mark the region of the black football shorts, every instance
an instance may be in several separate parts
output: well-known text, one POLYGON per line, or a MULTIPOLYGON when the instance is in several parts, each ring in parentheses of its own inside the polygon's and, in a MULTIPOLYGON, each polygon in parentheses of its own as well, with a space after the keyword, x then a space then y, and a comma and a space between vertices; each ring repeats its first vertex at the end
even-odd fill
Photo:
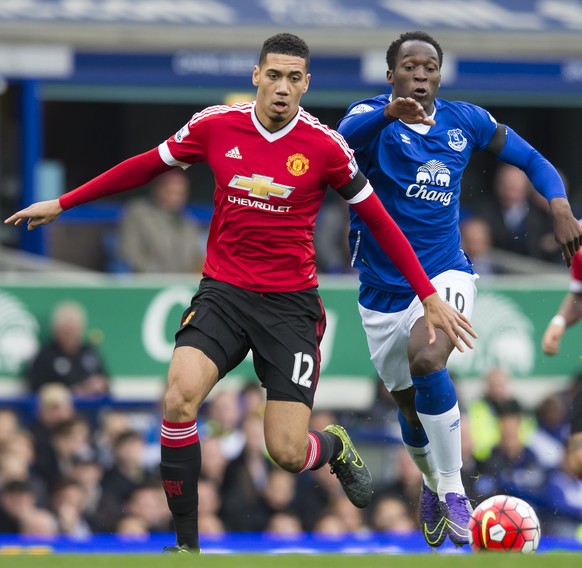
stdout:
POLYGON ((190 306, 183 314, 181 326, 176 335, 176 346, 190 346, 200 349, 215 363, 222 378, 240 364, 251 349, 256 373, 267 393, 267 399, 297 401, 312 407, 320 370, 320 345, 326 325, 325 312, 317 288, 312 288, 304 291, 283 293, 260 293, 248 291, 210 278, 203 278, 190 306))

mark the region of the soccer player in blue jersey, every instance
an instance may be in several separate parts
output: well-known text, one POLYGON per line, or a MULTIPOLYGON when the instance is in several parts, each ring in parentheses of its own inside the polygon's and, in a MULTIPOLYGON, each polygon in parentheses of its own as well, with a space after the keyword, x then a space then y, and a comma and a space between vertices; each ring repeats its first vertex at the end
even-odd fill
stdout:
MULTIPOLYGON (((392 88, 391 93, 353 103, 337 128, 355 151, 360 168, 370 180, 381 200, 411 242, 422 264, 441 297, 470 319, 476 294, 475 274, 470 260, 460 247, 459 204, 462 176, 472 154, 484 150, 491 152, 499 159, 519 167, 526 173, 533 185, 549 202, 556 240, 560 244, 567 266, 581 244, 581 228, 571 211, 562 181, 556 169, 528 143, 509 127, 498 123, 485 109, 465 102, 451 102, 436 98, 440 84, 443 53, 439 44, 428 34, 418 31, 402 34, 387 50, 387 79, 392 88)), ((468 543, 467 527, 472 509, 461 480, 461 452, 460 415, 456 392, 447 369, 447 361, 454 345, 441 331, 432 345, 428 341, 421 304, 408 284, 385 256, 368 229, 352 210, 350 240, 353 264, 360 273, 359 307, 372 359, 379 375, 399 406, 399 417, 404 445, 423 474, 420 502, 420 522, 426 540, 432 546, 439 547, 448 536, 456 546, 468 543)))

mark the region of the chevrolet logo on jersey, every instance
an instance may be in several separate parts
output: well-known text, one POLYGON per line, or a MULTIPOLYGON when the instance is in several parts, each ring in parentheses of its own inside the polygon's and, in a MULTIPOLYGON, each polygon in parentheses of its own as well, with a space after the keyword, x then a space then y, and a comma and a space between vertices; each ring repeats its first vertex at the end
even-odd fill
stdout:
POLYGON ((295 188, 293 187, 275 183, 273 178, 259 175, 253 174, 251 178, 235 174, 228 186, 237 189, 242 189, 248 191, 250 196, 262 199, 270 199, 271 195, 283 198, 287 198, 295 188))

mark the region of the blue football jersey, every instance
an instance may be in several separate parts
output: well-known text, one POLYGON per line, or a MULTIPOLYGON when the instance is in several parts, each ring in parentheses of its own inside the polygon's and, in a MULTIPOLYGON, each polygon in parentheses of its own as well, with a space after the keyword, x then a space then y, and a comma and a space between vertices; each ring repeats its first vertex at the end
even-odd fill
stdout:
MULTIPOLYGON (((435 99, 435 126, 408 125, 399 120, 390 123, 374 138, 369 140, 364 147, 354 148, 359 167, 368 178, 385 207, 409 240, 429 278, 451 269, 473 272, 470 262, 462 250, 459 226, 459 206, 462 176, 472 154, 486 148, 496 130, 497 122, 486 110, 473 104, 435 99)), ((352 210, 351 217, 350 244, 354 266, 359 270, 361 284, 389 292, 407 294, 412 290, 400 272, 386 256, 367 227, 352 210)), ((353 115, 383 108, 390 100, 388 94, 357 102, 350 106, 344 120, 353 115)))

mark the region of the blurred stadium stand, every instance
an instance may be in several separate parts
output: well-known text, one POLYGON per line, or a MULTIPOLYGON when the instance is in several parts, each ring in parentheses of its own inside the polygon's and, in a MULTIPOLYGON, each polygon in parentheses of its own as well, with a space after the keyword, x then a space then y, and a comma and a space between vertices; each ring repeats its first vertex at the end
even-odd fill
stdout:
MULTIPOLYGON (((581 0, 507 1, 422 0, 414 3, 414 11, 406 0, 362 0, 356 4, 347 0, 279 0, 275 2, 223 0, 173 2, 169 0, 87 0, 79 3, 62 0, 31 0, 0 3, 0 194, 0 208, 6 213, 32 201, 49 198, 77 185, 128 156, 154 146, 203 106, 254 95, 249 76, 263 38, 283 30, 300 34, 312 48, 312 86, 303 103, 325 123, 333 125, 352 101, 385 91, 385 48, 400 32, 423 28, 436 36, 446 52, 441 95, 446 98, 464 98, 487 106, 500 121, 508 121, 562 169, 577 186, 577 152, 572 133, 582 131, 582 113, 570 111, 582 108, 582 4, 581 0)), ((0 228, 0 243, 76 263, 79 259, 60 245, 64 240, 82 238, 74 228, 58 228, 50 238, 47 231, 26 232, 6 227, 0 228)), ((212 175, 202 165, 189 172, 200 191, 193 206, 195 215, 206 215, 212 192, 212 175)), ((103 220, 103 210, 89 209, 89 215, 67 217, 69 223, 101 219, 101 226, 92 228, 91 242, 107 241, 107 232, 118 214, 115 201, 110 218, 103 220)), ((475 185, 475 195, 483 194, 493 163, 476 157, 467 173, 466 185, 475 185)), ((105 269, 104 246, 86 253, 84 267, 105 269)), ((571 187, 573 199, 580 201, 581 187, 571 187)))

